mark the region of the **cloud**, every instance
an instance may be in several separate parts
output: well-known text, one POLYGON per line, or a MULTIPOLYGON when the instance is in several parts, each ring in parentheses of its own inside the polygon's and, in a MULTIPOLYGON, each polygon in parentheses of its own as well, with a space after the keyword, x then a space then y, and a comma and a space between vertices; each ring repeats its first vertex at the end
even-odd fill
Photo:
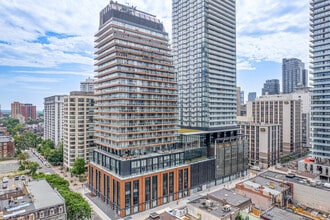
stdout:
POLYGON ((253 62, 268 61, 281 62, 284 57, 294 57, 302 59, 304 62, 308 62, 309 32, 308 28, 309 22, 309 2, 298 0, 286 1, 285 4, 279 1, 271 0, 256 0, 252 1, 246 0, 238 0, 236 4, 237 6, 237 50, 238 58, 245 61, 245 65, 253 66, 253 62))
POLYGON ((246 61, 238 61, 237 64, 237 70, 255 70, 256 68, 252 66, 252 64, 250 62, 246 61))
POLYGON ((58 78, 44 78, 29 76, 25 75, 27 76, 18 76, 13 79, 14 80, 18 82, 29 82, 46 83, 50 83, 59 82, 64 79, 58 78))
POLYGON ((90 73, 85 71, 86 72, 74 71, 67 71, 45 70, 17 70, 12 72, 20 73, 37 74, 54 75, 72 75, 85 76, 89 76, 94 75, 90 73))

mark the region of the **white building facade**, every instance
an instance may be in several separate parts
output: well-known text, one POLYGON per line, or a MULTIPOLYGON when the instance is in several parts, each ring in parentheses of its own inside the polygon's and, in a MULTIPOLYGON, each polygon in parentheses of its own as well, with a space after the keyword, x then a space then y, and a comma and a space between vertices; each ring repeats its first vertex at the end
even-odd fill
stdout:
POLYGON ((94 148, 94 119, 93 121, 94 113, 94 98, 92 92, 71 92, 69 96, 64 97, 63 125, 63 164, 66 168, 71 169, 73 165, 76 158, 82 158, 88 163, 92 156, 92 152, 94 148))
POLYGON ((62 142, 63 130, 62 122, 63 118, 63 113, 64 95, 54 95, 56 96, 52 96, 44 98, 44 139, 49 139, 53 141, 55 145, 55 147, 59 147, 62 142))
POLYGON ((174 65, 177 76, 179 94, 179 126, 204 130, 209 130, 236 125, 236 21, 235 10, 236 6, 234 0, 228 0, 224 1, 220 0, 191 0, 185 1, 177 0, 173 0, 172 4, 173 42, 174 65))

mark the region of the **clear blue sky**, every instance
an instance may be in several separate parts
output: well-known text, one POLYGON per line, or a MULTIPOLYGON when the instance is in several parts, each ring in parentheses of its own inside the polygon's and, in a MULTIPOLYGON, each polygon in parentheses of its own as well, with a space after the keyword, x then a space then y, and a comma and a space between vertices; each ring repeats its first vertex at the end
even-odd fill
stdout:
MULTIPOLYGON (((0 103, 3 109, 10 109, 10 103, 16 101, 35 104, 38 110, 43 110, 43 97, 61 94, 67 94, 71 91, 79 89, 79 83, 94 74, 93 49, 94 34, 97 30, 99 11, 108 4, 110 0, 64 0, 60 1, 46 0, 6 0, 0 2, 0 103)), ((255 91, 259 94, 266 79, 276 78, 281 80, 281 59, 295 57, 302 59, 308 68, 309 22, 308 0, 292 0, 288 1, 268 0, 237 0, 237 85, 241 87, 247 97, 248 92, 255 91)), ((118 0, 118 2, 132 4, 139 9, 156 15, 164 23, 167 32, 171 33, 171 0, 118 0)))

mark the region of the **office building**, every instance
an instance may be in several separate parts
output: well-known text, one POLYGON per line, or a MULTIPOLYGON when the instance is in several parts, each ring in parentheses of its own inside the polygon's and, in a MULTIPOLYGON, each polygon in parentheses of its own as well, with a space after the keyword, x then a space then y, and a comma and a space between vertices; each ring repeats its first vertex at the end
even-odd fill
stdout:
POLYGON ((284 94, 282 95, 270 95, 262 96, 252 102, 247 102, 247 117, 253 118, 253 122, 259 124, 263 123, 268 124, 281 124, 280 150, 281 156, 290 154, 300 152, 302 148, 302 127, 302 99, 292 97, 290 94, 284 94))
POLYGON ((280 94, 280 87, 279 80, 277 79, 272 79, 270 80, 266 80, 262 89, 262 95, 269 95, 280 94))
POLYGON ((248 95, 248 101, 254 101, 257 97, 257 96, 256 92, 249 92, 248 95))
POLYGON ((243 135, 247 136, 248 141, 249 145, 249 164, 252 166, 257 166, 261 168, 267 168, 277 163, 280 157, 281 129, 281 125, 277 124, 266 124, 262 123, 260 124, 251 122, 241 121, 237 120, 240 125, 241 131, 243 135))
POLYGON ((51 220, 59 219, 60 220, 67 220, 65 201, 61 195, 49 185, 45 179, 40 179, 38 180, 30 181, 22 184, 22 187, 18 186, 14 189, 9 189, 4 192, 0 195, 0 219, 3 220, 23 220, 27 219, 32 220, 38 219, 51 220))
POLYGON ((63 164, 67 169, 71 169, 73 166, 76 158, 82 158, 88 163, 92 156, 92 152, 94 148, 94 119, 93 121, 94 113, 94 92, 79 92, 71 92, 69 96, 64 96, 63 119, 63 164))
POLYGON ((201 130, 215 130, 236 125, 236 23, 235 0, 219 1, 221 0, 208 1, 204 0, 198 1, 188 0, 190 1, 173 0, 172 4, 173 44, 173 53, 175 70, 177 74, 177 78, 179 93, 179 126, 183 128, 189 128, 201 130))
POLYGON ((20 123, 24 123, 26 121, 30 119, 32 120, 36 120, 36 106, 35 106, 31 104, 25 104, 18 102, 14 102, 12 103, 11 104, 11 117, 14 118, 19 119, 20 121, 20 123))
POLYGON ((330 46, 330 36, 328 33, 330 26, 330 14, 329 1, 325 0, 312 0, 310 3, 310 16, 311 44, 310 48, 312 61, 311 70, 313 86, 311 94, 312 101, 311 110, 311 128, 312 132, 311 143, 312 147, 311 152, 311 156, 315 157, 319 163, 326 164, 330 170, 330 131, 329 129, 330 125, 329 116, 330 108, 329 104, 330 100, 330 69, 329 65, 330 61, 330 56, 328 55, 328 49, 330 46))
POLYGON ((154 16, 138 10, 134 7, 120 4, 112 1, 100 12, 100 20, 99 29, 95 35, 95 51, 96 78, 94 86, 96 114, 95 119, 95 143, 97 147, 93 152, 93 159, 89 164, 89 172, 88 183, 92 192, 103 200, 118 216, 123 217, 139 212, 188 196, 190 187, 189 183, 190 167, 185 164, 183 149, 177 147, 177 89, 168 35, 165 31, 162 23, 154 16))
POLYGON ((80 83, 80 91, 87 92, 92 92, 94 91, 93 87, 94 89, 94 79, 93 79, 89 77, 89 79, 88 77, 85 81, 81 82, 80 83))
POLYGON ((308 87, 308 81, 307 70, 305 69, 305 65, 300 59, 294 58, 286 59, 286 58, 282 60, 282 92, 285 93, 290 93, 295 92, 297 86, 298 87, 308 87))
POLYGON ((49 139, 53 141, 55 145, 55 147, 59 147, 62 142, 63 134, 63 124, 62 126, 63 118, 63 113, 64 95, 54 95, 56 96, 52 96, 44 98, 44 139, 49 139))

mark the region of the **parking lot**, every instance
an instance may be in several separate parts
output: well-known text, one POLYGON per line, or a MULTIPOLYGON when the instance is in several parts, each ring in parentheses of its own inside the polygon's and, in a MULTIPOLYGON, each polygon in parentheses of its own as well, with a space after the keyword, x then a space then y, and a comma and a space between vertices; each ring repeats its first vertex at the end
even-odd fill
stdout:
POLYGON ((1 178, 0 185, 0 194, 1 194, 6 191, 12 189, 16 189, 17 187, 22 188, 23 182, 29 181, 29 177, 25 175, 21 175, 21 176, 10 177, 4 176, 6 177, 1 178))

